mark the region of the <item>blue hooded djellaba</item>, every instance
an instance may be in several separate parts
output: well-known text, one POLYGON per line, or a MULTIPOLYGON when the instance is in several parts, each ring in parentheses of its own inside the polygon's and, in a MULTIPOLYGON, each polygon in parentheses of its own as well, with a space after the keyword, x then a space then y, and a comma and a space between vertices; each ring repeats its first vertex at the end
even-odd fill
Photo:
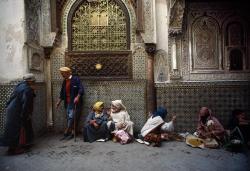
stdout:
POLYGON ((17 85, 14 90, 10 97, 10 98, 6 104, 6 118, 5 131, 3 136, 1 139, 1 145, 8 146, 19 146, 20 144, 20 138, 22 130, 24 130, 25 139, 25 143, 31 143, 34 134, 33 133, 32 125, 31 121, 31 117, 33 110, 33 100, 35 96, 34 91, 28 84, 26 81, 23 81, 17 85))

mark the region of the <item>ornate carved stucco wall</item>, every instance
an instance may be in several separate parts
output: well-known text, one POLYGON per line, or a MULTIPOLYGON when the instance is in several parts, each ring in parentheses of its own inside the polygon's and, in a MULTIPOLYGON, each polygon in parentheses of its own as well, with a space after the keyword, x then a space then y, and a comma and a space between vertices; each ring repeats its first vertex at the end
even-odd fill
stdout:
MULTIPOLYGON (((137 40, 138 35, 136 35, 136 19, 134 9, 130 1, 126 0, 122 0, 122 2, 126 7, 128 11, 130 19, 130 49, 132 52, 132 79, 128 81, 97 81, 84 80, 83 83, 85 87, 84 104, 81 122, 84 122, 84 119, 88 113, 90 107, 95 101, 100 100, 104 101, 107 107, 109 107, 111 100, 122 99, 132 119, 135 123, 135 131, 138 131, 143 125, 146 119, 146 105, 145 99, 146 95, 145 91, 146 87, 146 81, 145 81, 147 74, 146 75, 147 61, 146 63, 147 54, 145 50, 144 44, 137 40)), ((68 15, 70 10, 72 6, 77 0, 68 0, 65 4, 63 8, 62 15, 62 33, 61 40, 58 44, 53 50, 51 56, 51 70, 52 80, 53 102, 55 104, 59 94, 62 79, 58 70, 60 67, 65 65, 65 53, 68 47, 67 22, 68 15)), ((56 131, 61 131, 64 129, 66 121, 65 116, 65 112, 62 106, 59 110, 56 110, 53 105, 54 127, 56 131)), ((83 125, 81 123, 81 128, 83 125)))
POLYGON ((245 68, 241 71, 236 72, 234 71, 230 71, 227 62, 229 57, 228 52, 229 47, 224 43, 228 37, 224 37, 226 36, 228 31, 224 28, 226 23, 230 23, 239 22, 243 29, 243 34, 241 38, 235 31, 234 34, 230 34, 231 38, 236 38, 243 39, 242 45, 235 45, 235 48, 241 48, 243 45, 245 50, 244 52, 246 60, 245 65, 249 66, 249 45, 247 45, 249 41, 249 18, 244 14, 244 10, 241 11, 242 8, 234 8, 235 4, 225 3, 227 2, 221 3, 211 3, 206 3, 189 3, 187 7, 186 22, 185 28, 187 29, 183 34, 183 41, 181 42, 183 45, 183 54, 180 59, 180 61, 183 61, 181 65, 186 67, 182 69, 181 73, 182 73, 183 80, 249 80, 250 76, 249 73, 249 69, 245 68), (237 20, 234 19, 236 16, 237 20))
MULTIPOLYGON (((249 19, 246 11, 242 10, 237 10, 236 5, 225 2, 204 2, 175 0, 172 6, 170 2, 169 40, 168 41, 167 66, 169 73, 169 80, 164 83, 159 80, 156 84, 157 94, 157 105, 168 107, 169 113, 177 114, 177 131, 194 131, 196 127, 198 117, 197 116, 200 107, 204 106, 208 106, 221 121, 225 127, 231 114, 232 110, 237 108, 245 110, 248 115, 250 111, 249 105, 250 101, 249 91, 250 83, 250 76, 249 69, 246 67, 241 70, 235 71, 229 69, 228 58, 228 51, 230 52, 230 46, 225 43, 228 30, 225 29, 227 23, 236 22, 235 18, 237 18, 237 23, 241 23, 235 28, 243 28, 242 33, 244 36, 237 34, 231 34, 232 38, 227 38, 237 40, 233 42, 240 42, 241 39, 243 43, 238 43, 233 47, 239 49, 244 55, 244 65, 249 65, 249 46, 247 42, 249 42, 249 19), (245 46, 245 52, 241 50, 242 46, 245 46)), ((243 6, 236 3, 238 8, 243 6)))

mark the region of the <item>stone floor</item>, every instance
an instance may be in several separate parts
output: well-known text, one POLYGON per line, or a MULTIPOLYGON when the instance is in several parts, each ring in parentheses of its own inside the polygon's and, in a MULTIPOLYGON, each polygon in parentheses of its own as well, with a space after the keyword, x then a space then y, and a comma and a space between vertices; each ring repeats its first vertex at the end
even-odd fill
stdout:
POLYGON ((249 164, 250 162, 249 151, 242 153, 233 153, 226 151, 223 149, 201 149, 189 147, 183 142, 164 142, 161 148, 148 146, 135 142, 130 144, 124 145, 110 141, 106 142, 99 142, 89 143, 83 142, 81 138, 78 136, 75 143, 74 140, 68 140, 60 141, 61 135, 47 135, 38 139, 31 151, 24 154, 13 156, 6 156, 6 147, 0 147, 0 171, 81 171, 152 171, 217 171, 245 171, 250 170, 249 164))

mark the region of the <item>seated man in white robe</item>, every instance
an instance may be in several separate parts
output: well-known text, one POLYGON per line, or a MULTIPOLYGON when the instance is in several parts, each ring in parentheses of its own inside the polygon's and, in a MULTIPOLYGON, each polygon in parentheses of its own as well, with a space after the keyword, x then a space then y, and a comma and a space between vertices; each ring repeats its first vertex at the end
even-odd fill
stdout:
POLYGON ((112 132, 114 133, 119 130, 123 130, 130 134, 132 137, 133 135, 133 127, 134 123, 130 120, 130 116, 127 111, 125 106, 123 104, 121 100, 115 100, 111 102, 111 111, 110 116, 113 124, 114 122, 115 126, 115 130, 112 132))

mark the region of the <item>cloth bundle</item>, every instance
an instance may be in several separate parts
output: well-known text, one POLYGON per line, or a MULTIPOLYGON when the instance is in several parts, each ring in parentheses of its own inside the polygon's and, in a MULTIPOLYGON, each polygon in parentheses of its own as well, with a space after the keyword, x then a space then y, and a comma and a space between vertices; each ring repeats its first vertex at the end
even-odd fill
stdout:
POLYGON ((205 148, 203 147, 210 148, 217 148, 219 147, 219 143, 214 139, 212 138, 202 139, 192 135, 188 135, 186 138, 186 144, 192 147, 197 148, 195 147, 201 148, 205 148))
POLYGON ((132 138, 126 131, 122 130, 117 130, 119 131, 116 131, 114 135, 115 135, 115 136, 119 143, 120 142, 122 144, 126 144, 131 142, 132 138))

